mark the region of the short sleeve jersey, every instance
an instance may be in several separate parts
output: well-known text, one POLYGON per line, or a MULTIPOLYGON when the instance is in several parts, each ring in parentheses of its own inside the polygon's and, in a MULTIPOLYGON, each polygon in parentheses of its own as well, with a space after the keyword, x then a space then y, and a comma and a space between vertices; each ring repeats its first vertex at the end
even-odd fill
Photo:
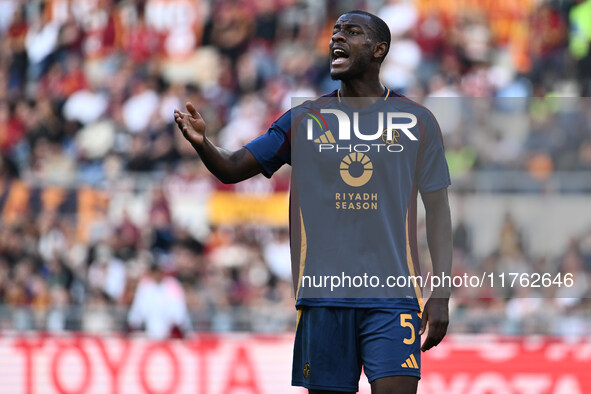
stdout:
POLYGON ((290 202, 290 230, 292 234, 292 267, 297 306, 398 307, 422 308, 421 290, 417 285, 393 298, 386 285, 388 277, 420 275, 417 241, 417 192, 428 193, 448 187, 450 182, 441 133, 437 122, 431 112, 416 102, 386 89, 383 99, 362 110, 348 106, 336 91, 293 108, 284 114, 262 135, 245 145, 259 163, 265 176, 270 177, 284 164, 292 164, 292 180, 290 202), (365 292, 354 289, 327 290, 328 282, 320 283, 325 276, 339 276, 343 280, 365 275, 377 278, 375 288, 365 292))

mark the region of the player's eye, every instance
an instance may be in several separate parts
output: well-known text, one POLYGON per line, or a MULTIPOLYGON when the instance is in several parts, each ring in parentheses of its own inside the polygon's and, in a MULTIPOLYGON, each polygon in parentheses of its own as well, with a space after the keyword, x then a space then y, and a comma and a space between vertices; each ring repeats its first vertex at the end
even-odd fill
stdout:
POLYGON ((351 35, 359 35, 360 33, 360 32, 356 30, 352 30, 348 33, 351 35))

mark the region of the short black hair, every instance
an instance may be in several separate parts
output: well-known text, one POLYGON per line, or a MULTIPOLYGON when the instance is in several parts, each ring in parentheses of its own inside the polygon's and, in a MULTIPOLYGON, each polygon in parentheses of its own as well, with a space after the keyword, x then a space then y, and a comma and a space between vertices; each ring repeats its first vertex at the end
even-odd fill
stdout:
POLYGON ((370 27, 372 28, 374 35, 375 40, 376 38, 376 43, 385 42, 387 43, 387 48, 383 56, 380 60, 381 63, 388 53, 390 48, 391 38, 391 33, 389 28, 385 21, 377 16, 368 12, 360 10, 351 10, 342 15, 364 15, 370 18, 370 27))

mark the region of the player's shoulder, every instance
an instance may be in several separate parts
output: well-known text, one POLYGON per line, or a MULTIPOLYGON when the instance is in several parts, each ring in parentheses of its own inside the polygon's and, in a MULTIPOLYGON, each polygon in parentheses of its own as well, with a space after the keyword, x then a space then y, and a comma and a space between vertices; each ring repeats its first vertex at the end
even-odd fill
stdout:
POLYGON ((320 108, 328 106, 335 102, 338 98, 338 89, 331 92, 316 98, 302 98, 292 104, 292 111, 294 110, 298 111, 303 110, 303 111, 308 110, 311 108, 320 108))
POLYGON ((311 113, 319 114, 320 109, 334 105, 335 100, 338 100, 338 90, 334 91, 316 98, 292 98, 292 107, 282 116, 282 120, 287 121, 293 121, 297 123, 299 120, 311 113))
POLYGON ((310 100, 309 99, 306 103, 310 105, 322 106, 333 102, 338 99, 338 90, 335 90, 331 92, 323 95, 317 98, 310 100))
POLYGON ((399 93, 394 90, 390 89, 388 95, 388 100, 391 104, 400 109, 413 114, 419 118, 419 120, 431 120, 435 119, 433 113, 426 107, 422 104, 415 100, 403 95, 399 93))
POLYGON ((437 139, 442 140, 442 135, 439 124, 434 114, 424 105, 393 90, 389 91, 390 99, 389 104, 397 110, 397 111, 409 113, 415 116, 418 124, 421 136, 419 140, 424 141, 437 139))

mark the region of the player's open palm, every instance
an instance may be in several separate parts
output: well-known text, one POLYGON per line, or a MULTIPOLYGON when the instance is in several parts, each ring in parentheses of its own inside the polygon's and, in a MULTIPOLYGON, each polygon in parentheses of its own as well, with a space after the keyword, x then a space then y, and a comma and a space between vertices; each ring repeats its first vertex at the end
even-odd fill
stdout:
POLYGON ((175 109, 174 114, 175 121, 186 139, 195 146, 202 146, 205 136, 205 132, 206 126, 204 121, 200 114, 197 112, 192 103, 188 102, 186 106, 188 113, 181 112, 177 109, 175 109))

